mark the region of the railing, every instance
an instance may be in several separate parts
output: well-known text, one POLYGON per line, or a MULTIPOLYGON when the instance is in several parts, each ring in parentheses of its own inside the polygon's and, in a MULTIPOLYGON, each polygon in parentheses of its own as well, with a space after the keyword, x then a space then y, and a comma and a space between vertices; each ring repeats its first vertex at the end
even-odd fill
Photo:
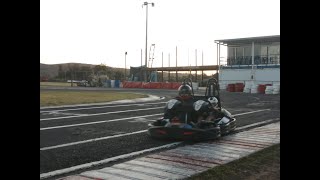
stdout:
MULTIPOLYGON (((268 56, 254 56, 254 65, 279 65, 280 63, 280 54, 272 54, 268 56)), ((227 60, 227 66, 231 66, 248 65, 252 65, 252 56, 244 56, 240 57, 228 57, 227 60)))

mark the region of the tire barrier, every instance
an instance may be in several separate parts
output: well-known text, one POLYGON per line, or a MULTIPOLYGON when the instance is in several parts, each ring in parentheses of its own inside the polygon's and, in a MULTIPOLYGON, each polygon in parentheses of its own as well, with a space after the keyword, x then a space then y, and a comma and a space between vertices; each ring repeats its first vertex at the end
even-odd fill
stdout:
POLYGON ((273 94, 273 86, 269 85, 267 87, 266 85, 265 94, 273 94))
POLYGON ((235 84, 228 84, 227 89, 226 90, 230 92, 235 92, 235 84))
POLYGON ((258 92, 257 88, 258 90, 258 85, 252 84, 251 89, 250 93, 251 92, 253 94, 258 93, 258 92))
POLYGON ((123 88, 142 88, 142 82, 125 82, 127 81, 123 82, 123 88))
POLYGON ((111 80, 111 88, 115 88, 115 80, 111 80))
POLYGON ((123 88, 136 88, 153 89, 178 89, 182 83, 176 82, 164 83, 166 82, 146 82, 148 83, 142 82, 123 82, 123 88))
POLYGON ((244 84, 242 83, 236 83, 235 86, 235 92, 243 92, 244 88, 244 84))
POLYGON ((280 92, 280 84, 274 84, 273 87, 273 93, 271 94, 279 94, 280 92))
POLYGON ((251 91, 252 82, 246 82, 243 90, 244 93, 250 93, 251 91))
MULTIPOLYGON (((280 84, 259 84, 257 85, 252 82, 247 82, 243 83, 237 83, 225 84, 221 83, 221 85, 225 85, 226 87, 226 91, 231 92, 239 92, 250 93, 269 94, 279 94, 280 92, 280 84)), ((221 87, 220 85, 220 89, 222 89, 221 87)))
POLYGON ((120 88, 120 80, 115 80, 115 88, 120 88))
POLYGON ((257 90, 259 94, 265 94, 266 85, 264 84, 259 84, 257 90))

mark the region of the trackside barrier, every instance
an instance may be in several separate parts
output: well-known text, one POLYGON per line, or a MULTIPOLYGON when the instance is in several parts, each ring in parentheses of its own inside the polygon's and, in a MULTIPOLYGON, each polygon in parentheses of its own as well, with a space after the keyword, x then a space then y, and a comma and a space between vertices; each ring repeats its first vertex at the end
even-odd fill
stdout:
POLYGON ((142 88, 142 82, 123 82, 123 88, 142 88))
POLYGON ((153 89, 178 89, 182 83, 176 82, 168 82, 170 83, 160 82, 128 82, 126 81, 121 84, 123 84, 122 87, 125 88, 136 88, 153 89))

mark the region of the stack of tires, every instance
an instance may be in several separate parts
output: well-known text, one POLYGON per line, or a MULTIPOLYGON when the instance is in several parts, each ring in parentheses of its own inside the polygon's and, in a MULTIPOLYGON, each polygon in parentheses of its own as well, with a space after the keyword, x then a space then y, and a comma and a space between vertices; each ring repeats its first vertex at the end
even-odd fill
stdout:
POLYGON ((225 89, 229 92, 235 92, 235 84, 228 84, 227 89, 225 89))
POLYGON ((265 94, 265 90, 266 86, 265 84, 259 84, 257 90, 259 94, 265 94))
POLYGON ((258 93, 258 85, 252 84, 251 89, 250 93, 251 92, 253 94, 258 93))
POLYGON ((273 94, 279 94, 280 92, 280 84, 274 84, 273 87, 273 94))
POLYGON ((235 92, 243 92, 244 88, 244 84, 242 83, 236 83, 235 86, 235 92))
POLYGON ((251 88, 252 84, 251 82, 246 82, 243 90, 244 93, 250 93, 251 92, 251 88))
POLYGON ((266 85, 265 94, 273 94, 273 86, 269 85, 267 87, 266 85))

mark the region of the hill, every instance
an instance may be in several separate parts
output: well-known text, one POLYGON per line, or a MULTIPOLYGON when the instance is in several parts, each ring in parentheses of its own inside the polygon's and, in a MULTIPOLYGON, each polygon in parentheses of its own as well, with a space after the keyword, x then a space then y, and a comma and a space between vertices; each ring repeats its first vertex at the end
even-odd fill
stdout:
MULTIPOLYGON (((52 65, 40 63, 40 78, 42 77, 46 77, 47 79, 52 80, 56 78, 59 74, 59 69, 61 73, 62 72, 58 78, 66 80, 71 78, 70 69, 74 72, 78 72, 75 76, 74 78, 79 77, 86 79, 90 73, 88 73, 92 71, 96 65, 89 64, 75 63, 74 63, 52 64, 52 65), (84 73, 85 70, 87 73, 84 73), (82 72, 83 74, 80 73, 82 72)), ((118 73, 117 77, 124 77, 124 68, 119 68, 111 67, 107 66, 109 72, 108 76, 114 78, 115 74, 110 72, 121 72, 121 74, 118 73)), ((179 72, 178 75, 179 79, 189 77, 189 73, 183 73, 179 72)), ((164 72, 163 76, 165 81, 168 80, 168 72, 164 72)), ((171 81, 175 81, 175 74, 172 74, 170 78, 171 81)), ((204 74, 204 80, 209 79, 207 78, 211 77, 206 74, 204 74)), ((161 80, 161 74, 162 73, 158 72, 158 80, 161 80)), ((127 69, 127 76, 130 77, 129 73, 130 71, 131 70, 127 69)), ((198 80, 201 79, 201 75, 199 73, 198 76, 198 80)), ((214 74, 213 77, 217 78, 217 74, 214 74)), ((194 74, 192 76, 194 80, 194 74)))
POLYGON ((92 69, 95 65, 90 64, 74 63, 70 63, 56 64, 52 64, 52 65, 40 63, 40 76, 44 76, 50 78, 56 77, 58 75, 59 69, 60 67, 62 71, 68 71, 70 68, 75 67, 79 68, 86 67, 92 69))

